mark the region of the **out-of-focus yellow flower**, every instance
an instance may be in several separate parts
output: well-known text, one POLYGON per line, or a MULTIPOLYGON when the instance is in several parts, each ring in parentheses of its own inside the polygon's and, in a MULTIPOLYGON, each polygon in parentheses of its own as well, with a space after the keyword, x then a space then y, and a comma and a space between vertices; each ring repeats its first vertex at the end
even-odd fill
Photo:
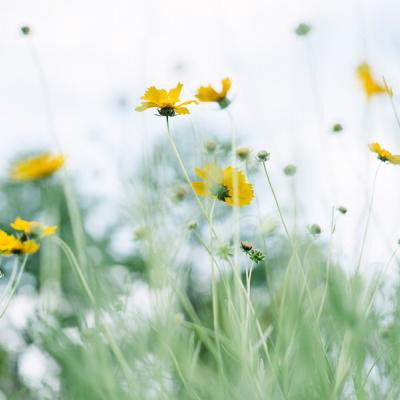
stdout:
POLYGON ((26 159, 20 161, 14 164, 11 169, 11 178, 16 181, 32 181, 42 179, 50 176, 60 169, 64 164, 66 158, 62 155, 56 155, 54 156, 49 153, 44 153, 39 155, 26 159))
POLYGON ((57 226, 46 226, 39 222, 35 221, 26 221, 18 217, 17 217, 14 222, 9 225, 15 230, 23 232, 27 235, 32 235, 36 237, 46 236, 54 234, 57 230, 57 226))
POLYGON ((398 155, 394 155, 389 151, 381 147, 380 144, 375 142, 376 143, 373 143, 369 144, 369 149, 373 152, 378 154, 378 159, 384 162, 387 162, 398 165, 400 164, 400 154, 398 155))
POLYGON ((1 230, 0 231, 0 254, 4 256, 10 256, 14 254, 32 254, 36 252, 40 247, 38 243, 33 240, 29 239, 24 241, 20 239, 1 230))
POLYGON ((207 164, 203 169, 195 168, 195 173, 204 181, 198 182, 193 182, 192 184, 195 191, 199 196, 210 196, 222 201, 231 206, 236 205, 240 207, 250 204, 254 196, 252 185, 246 181, 246 177, 242 171, 233 167, 229 166, 223 170, 218 166, 214 164, 207 164), (234 184, 236 179, 238 192, 236 196, 234 194, 234 184), (235 199, 237 196, 237 201, 235 204, 235 199))
POLYGON ((183 102, 180 102, 180 95, 183 85, 182 83, 178 83, 176 87, 167 91, 164 89, 158 89, 154 86, 149 87, 141 98, 143 101, 141 105, 134 109, 141 112, 151 108, 157 108, 159 115, 167 117, 172 117, 179 113, 181 115, 186 114, 190 114, 188 108, 183 106, 194 103, 198 104, 197 100, 191 100, 183 102))
POLYGON ((370 65, 365 62, 358 66, 357 71, 357 75, 361 82, 363 86, 364 91, 368 99, 377 94, 381 94, 386 92, 385 87, 381 85, 376 81, 372 75, 370 65))
POLYGON ((229 99, 226 97, 228 92, 231 87, 231 80, 228 78, 226 78, 221 81, 222 85, 222 90, 218 93, 211 85, 205 86, 201 86, 198 90, 196 96, 200 101, 205 102, 217 102, 221 108, 226 108, 230 103, 229 99))
POLYGON ((21 243, 21 247, 20 252, 23 254, 32 254, 38 251, 40 247, 40 243, 39 245, 36 241, 30 239, 28 240, 19 242, 21 243))

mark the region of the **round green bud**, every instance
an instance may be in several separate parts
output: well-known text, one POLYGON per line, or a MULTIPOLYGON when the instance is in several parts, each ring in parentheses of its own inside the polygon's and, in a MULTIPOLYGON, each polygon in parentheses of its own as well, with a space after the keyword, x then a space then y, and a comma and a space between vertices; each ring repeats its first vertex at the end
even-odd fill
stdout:
POLYGON ((297 168, 292 164, 288 164, 288 165, 284 167, 284 174, 287 176, 294 176, 296 174, 297 168))

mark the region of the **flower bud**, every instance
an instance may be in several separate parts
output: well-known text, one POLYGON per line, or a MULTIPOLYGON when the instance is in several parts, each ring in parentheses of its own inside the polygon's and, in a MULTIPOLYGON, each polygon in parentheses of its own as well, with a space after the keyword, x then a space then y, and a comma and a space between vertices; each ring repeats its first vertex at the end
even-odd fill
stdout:
POLYGON ((300 23, 295 30, 296 35, 301 36, 305 36, 309 33, 311 29, 310 25, 309 25, 305 23, 300 23))
POLYGON ((214 141, 210 140, 208 141, 204 144, 205 148, 208 153, 213 153, 216 149, 217 145, 214 141))
POLYGON ((236 154, 239 159, 243 161, 245 161, 248 157, 250 153, 250 149, 247 147, 238 147, 236 150, 236 154))
POLYGON ((20 29, 22 34, 25 35, 29 35, 30 33, 30 27, 28 26, 22 26, 20 29))
POLYGON ((346 210, 348 209, 342 206, 341 206, 337 208, 338 211, 343 214, 346 214, 348 210, 346 210))
POLYGON ((293 164, 288 164, 288 165, 284 167, 284 174, 287 176, 293 176, 295 175, 297 170, 296 166, 292 165, 293 164))
POLYGON ((342 132, 343 130, 343 126, 339 123, 335 123, 332 127, 332 132, 337 133, 342 132))
POLYGON ((193 230, 197 229, 198 225, 198 221, 194 219, 195 220, 192 220, 187 223, 187 227, 189 230, 193 230))
POLYGON ((243 251, 247 253, 248 252, 251 250, 252 250, 253 247, 251 243, 246 241, 242 241, 241 243, 241 247, 243 251))
POLYGON ((259 161, 264 162, 268 161, 270 157, 270 153, 264 150, 262 150, 257 153, 257 158, 258 156, 259 161))
POLYGON ((309 227, 309 231, 311 234, 312 235, 316 236, 320 234, 321 234, 322 230, 321 232, 321 228, 318 224, 314 224, 309 227))

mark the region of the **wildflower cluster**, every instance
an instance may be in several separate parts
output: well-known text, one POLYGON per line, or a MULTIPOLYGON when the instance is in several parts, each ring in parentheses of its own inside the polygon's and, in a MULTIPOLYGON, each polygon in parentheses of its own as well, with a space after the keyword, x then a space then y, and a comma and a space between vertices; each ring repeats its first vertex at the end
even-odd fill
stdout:
POLYGON ((54 234, 57 228, 56 226, 46 226, 36 221, 26 221, 20 218, 16 218, 14 222, 9 225, 18 233, 14 234, 10 234, 0 229, 0 255, 7 256, 25 254, 32 254, 39 250, 40 245, 36 240, 46 236, 54 234))

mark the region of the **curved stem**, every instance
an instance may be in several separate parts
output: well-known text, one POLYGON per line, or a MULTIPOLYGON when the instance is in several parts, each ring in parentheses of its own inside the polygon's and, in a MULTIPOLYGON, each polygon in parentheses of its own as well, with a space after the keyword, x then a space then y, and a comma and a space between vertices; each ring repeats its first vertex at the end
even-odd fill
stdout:
MULTIPOLYGON (((190 178, 181 156, 176 146, 174 138, 170 129, 169 120, 166 116, 166 120, 168 136, 171 146, 174 152, 183 174, 193 193, 200 209, 203 215, 207 221, 210 226, 212 225, 207 212, 205 208, 198 195, 194 189, 190 178)), ((211 228, 212 231, 215 237, 216 235, 214 228, 211 228)))
POLYGON ((16 290, 19 285, 20 281, 26 265, 27 260, 29 256, 26 254, 22 262, 20 269, 13 285, 10 293, 6 300, 6 302, 3 308, 0 313, 0 319, 2 318, 5 313, 14 294, 16 290))

